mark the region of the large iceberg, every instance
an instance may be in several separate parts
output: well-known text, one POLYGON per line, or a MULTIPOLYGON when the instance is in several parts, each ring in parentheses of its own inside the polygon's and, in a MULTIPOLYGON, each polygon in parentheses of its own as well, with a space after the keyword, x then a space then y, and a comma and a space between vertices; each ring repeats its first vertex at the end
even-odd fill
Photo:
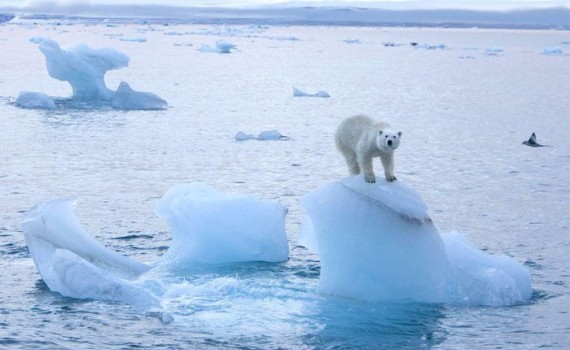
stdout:
POLYGON ((511 305, 528 301, 532 293, 529 271, 513 259, 505 256, 492 256, 476 249, 460 234, 441 235, 430 218, 427 207, 418 194, 411 188, 400 181, 389 183, 382 181, 375 184, 367 184, 357 175, 324 186, 304 196, 300 202, 307 212, 299 242, 318 252, 321 263, 319 289, 322 293, 373 301, 426 302, 492 306, 511 305))
POLYGON ((73 100, 78 100, 84 102, 93 101, 97 106, 102 102, 120 109, 165 109, 167 105, 166 101, 152 93, 133 91, 126 82, 121 82, 118 91, 113 91, 107 87, 104 80, 106 71, 128 67, 129 57, 122 53, 110 48, 93 49, 84 44, 80 44, 68 50, 62 49, 56 41, 40 37, 35 37, 30 40, 39 45, 40 50, 46 58, 46 65, 49 75, 53 78, 63 81, 67 81, 71 86, 73 93, 73 100))
POLYGON ((145 307, 155 307, 160 305, 156 292, 147 281, 155 275, 153 271, 177 271, 207 264, 214 264, 255 261, 280 262, 288 260, 288 246, 284 222, 286 209, 279 204, 256 199, 252 196, 234 195, 218 193, 205 184, 197 183, 176 186, 166 193, 156 206, 156 213, 167 220, 171 228, 173 237, 171 247, 158 262, 150 266, 118 254, 96 241, 83 229, 74 213, 74 199, 59 199, 40 203, 25 214, 22 227, 32 258, 42 278, 50 290, 72 298, 121 301, 145 307))
POLYGON ((177 266, 187 266, 193 264, 214 264, 253 261, 280 262, 287 260, 289 251, 287 237, 285 231, 285 217, 287 210, 279 203, 264 201, 249 195, 236 195, 220 193, 200 182, 175 186, 163 196, 155 208, 155 213, 167 221, 172 233, 172 245, 163 257, 163 262, 177 266))

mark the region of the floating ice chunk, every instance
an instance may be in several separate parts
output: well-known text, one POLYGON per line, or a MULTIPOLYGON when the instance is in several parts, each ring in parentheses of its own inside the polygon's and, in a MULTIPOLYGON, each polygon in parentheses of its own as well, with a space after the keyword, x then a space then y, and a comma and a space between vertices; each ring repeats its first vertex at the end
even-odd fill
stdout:
POLYGON ((235 136, 235 140, 238 141, 256 140, 261 141, 284 141, 289 140, 289 137, 282 134, 276 130, 266 130, 268 131, 263 131, 256 136, 252 134, 247 134, 243 132, 238 132, 235 136))
POLYGON ((560 56, 564 55, 564 54, 563 50, 559 47, 553 47, 551 48, 544 48, 543 50, 543 54, 545 55, 556 56, 560 56))
POLYGON ((108 106, 108 104, 118 109, 141 109, 146 110, 165 109, 168 103, 154 94, 147 92, 138 92, 131 89, 127 83, 122 82, 116 92, 107 88, 104 81, 106 71, 124 67, 128 65, 129 59, 126 55, 109 48, 97 49, 91 49, 82 43, 69 51, 61 49, 57 42, 40 37, 34 37, 29 40, 37 44, 46 58, 47 69, 50 76, 56 79, 69 82, 73 91, 73 99, 82 103, 90 103, 91 107, 108 106))
POLYGON ((229 42, 222 40, 220 40, 216 42, 215 47, 212 47, 206 44, 203 44, 199 50, 199 51, 204 52, 225 53, 231 53, 231 50, 237 47, 236 45, 229 42))
POLYGON ((429 218, 428 209, 416 192, 399 181, 390 183, 381 181, 373 185, 365 183, 361 177, 355 176, 322 187, 304 196, 300 201, 308 214, 304 221, 299 241, 320 253, 321 273, 319 289, 323 293, 374 301, 395 301, 444 302, 456 304, 502 306, 525 302, 530 299, 532 291, 529 272, 523 265, 506 256, 492 256, 475 249, 461 235, 447 235, 442 238, 429 218))
POLYGON ((288 245, 285 229, 284 221, 287 210, 278 203, 263 201, 248 195, 234 195, 219 193, 205 184, 194 183, 175 186, 163 196, 155 208, 155 213, 168 221, 172 234, 172 244, 163 257, 162 263, 176 267, 203 263, 210 264, 253 261, 282 262, 288 259, 288 245))
POLYGON ((23 222, 22 227, 31 256, 43 280, 52 291, 74 298, 123 301, 137 304, 150 305, 155 305, 157 300, 130 280, 150 269, 147 265, 138 262, 125 257, 105 247, 89 236, 79 223, 73 211, 74 201, 70 199, 60 199, 42 203, 36 206, 26 213, 23 222))
POLYGON ((33 109, 47 109, 49 110, 57 108, 51 97, 43 93, 39 92, 33 92, 21 91, 15 103, 18 106, 22 108, 33 109))
POLYGON ((119 39, 120 41, 133 42, 138 42, 142 43, 147 42, 147 38, 141 37, 125 38, 123 37, 119 39))
POLYGON ((256 138, 256 136, 252 134, 247 134, 243 132, 239 131, 235 136, 235 140, 238 141, 255 140, 256 138))
POLYGON ((105 73, 109 70, 122 68, 127 66, 129 62, 129 58, 125 55, 113 49, 108 48, 96 49, 92 49, 83 44, 78 45, 74 48, 68 51, 61 49, 57 42, 49 39, 34 38, 32 42, 39 43, 39 47, 46 59, 46 63, 49 75, 56 79, 69 82, 73 91, 73 97, 78 99, 97 100, 108 100, 112 98, 113 92, 106 87, 104 80, 105 73))
POLYGON ((129 110, 161 110, 167 108, 167 102, 153 93, 147 92, 141 92, 133 90, 127 82, 121 82, 117 90, 114 94, 111 100, 111 106, 118 109, 129 110))
POLYGON ((289 138, 278 131, 276 130, 270 130, 266 131, 262 131, 256 138, 256 139, 261 141, 274 140, 288 140, 289 138))
POLYGON ((342 41, 345 43, 348 44, 362 44, 362 43, 360 39, 347 39, 342 41))
POLYGON ((296 97, 317 97, 328 98, 331 96, 326 92, 321 90, 316 93, 312 94, 311 93, 307 93, 298 89, 294 87, 293 88, 293 96, 296 97))

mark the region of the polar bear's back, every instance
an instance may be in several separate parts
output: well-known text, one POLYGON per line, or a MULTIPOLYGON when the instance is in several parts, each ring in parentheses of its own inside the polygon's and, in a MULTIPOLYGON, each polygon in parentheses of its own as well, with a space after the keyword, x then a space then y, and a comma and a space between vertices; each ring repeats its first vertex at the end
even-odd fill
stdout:
POLYGON ((377 122, 371 118, 363 115, 353 116, 342 121, 337 130, 335 137, 336 144, 339 149, 348 149, 355 150, 357 145, 363 134, 368 134, 371 130, 375 136, 376 131, 383 130, 389 127, 388 124, 381 122, 377 122))

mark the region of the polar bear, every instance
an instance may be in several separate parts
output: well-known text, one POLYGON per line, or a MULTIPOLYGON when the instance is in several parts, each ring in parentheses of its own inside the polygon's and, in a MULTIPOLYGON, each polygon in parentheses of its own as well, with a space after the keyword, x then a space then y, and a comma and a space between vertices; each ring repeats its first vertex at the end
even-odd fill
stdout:
POLYGON ((396 180, 394 173, 394 150, 398 148, 402 132, 400 131, 396 132, 391 129, 389 124, 382 122, 377 122, 367 116, 359 115, 344 119, 336 131, 335 140, 338 149, 344 156, 351 175, 358 175, 362 169, 365 181, 369 183, 375 183, 375 175, 373 171, 372 161, 373 157, 380 157, 385 173, 386 180, 390 182, 396 180))

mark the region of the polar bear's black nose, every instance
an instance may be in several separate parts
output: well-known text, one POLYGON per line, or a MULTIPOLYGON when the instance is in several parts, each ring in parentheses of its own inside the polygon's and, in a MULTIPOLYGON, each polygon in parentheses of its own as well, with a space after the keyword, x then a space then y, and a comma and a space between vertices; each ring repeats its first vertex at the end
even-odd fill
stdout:
POLYGON ((387 143, 388 146, 392 146, 392 140, 388 140, 387 143))

